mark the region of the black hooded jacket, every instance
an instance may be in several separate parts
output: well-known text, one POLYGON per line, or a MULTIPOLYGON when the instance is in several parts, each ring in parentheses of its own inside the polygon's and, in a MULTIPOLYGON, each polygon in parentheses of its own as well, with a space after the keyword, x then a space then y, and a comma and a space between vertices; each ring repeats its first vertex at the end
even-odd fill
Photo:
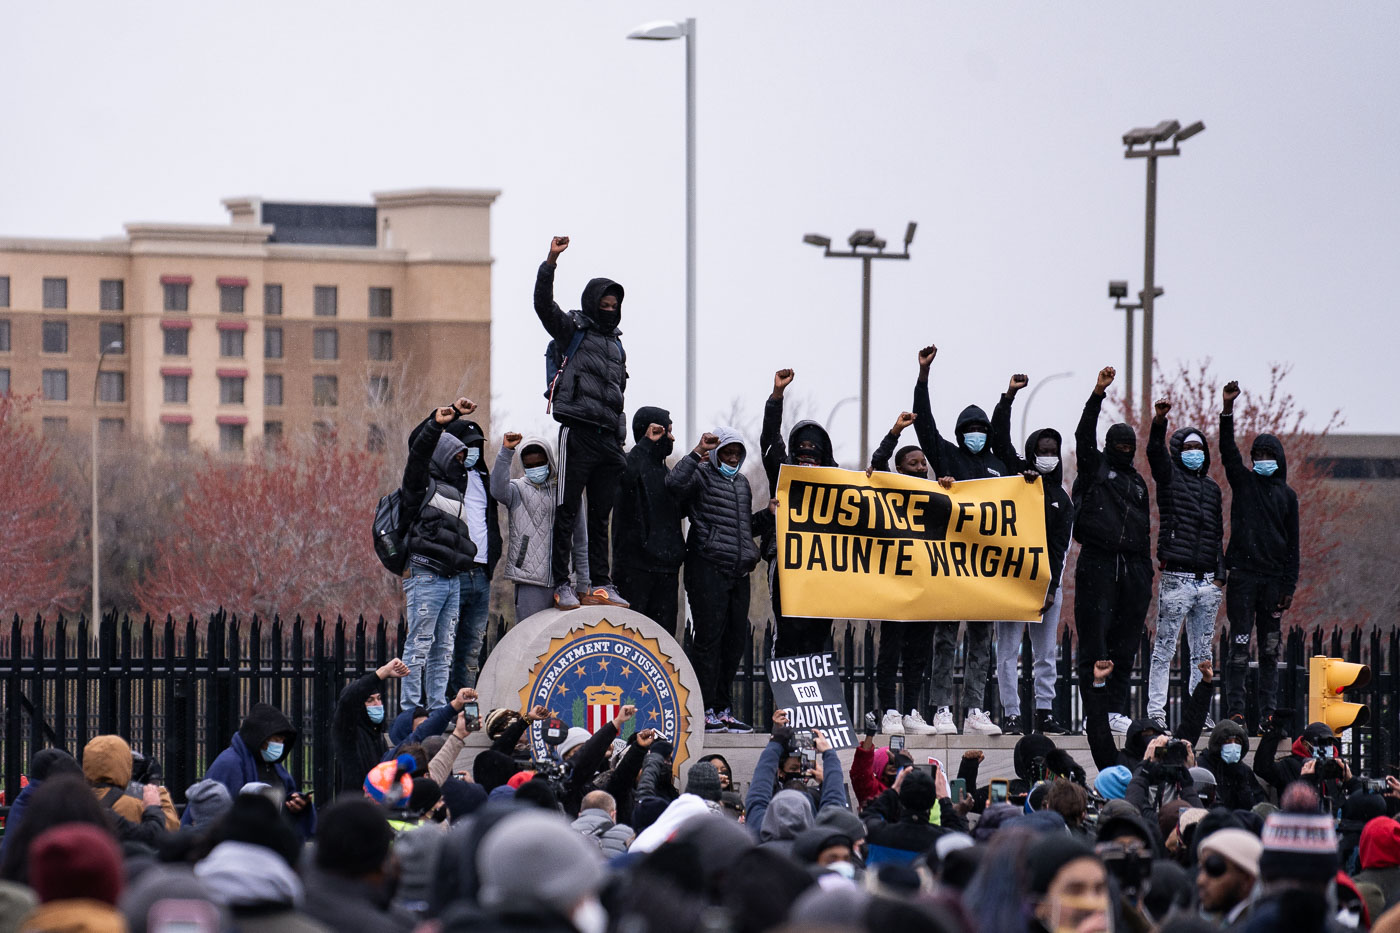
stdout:
MULTIPOLYGON (((765 402, 764 415, 760 437, 761 458, 770 486, 769 498, 777 496, 779 470, 782 465, 795 463, 791 453, 802 439, 809 439, 818 447, 818 466, 836 467, 831 439, 825 428, 812 420, 801 421, 790 429, 786 446, 781 433, 783 414, 783 399, 770 397, 765 402)), ((771 562, 777 557, 776 523, 762 522, 760 549, 763 559, 771 562)))
POLYGON ((1122 457, 1111 449, 1111 444, 1137 441, 1127 425, 1115 424, 1106 433, 1105 451, 1100 451, 1097 444, 1097 423, 1104 396, 1092 393, 1086 403, 1075 433, 1078 468, 1072 491, 1075 508, 1073 538, 1082 545, 1129 557, 1150 560, 1150 511, 1146 483, 1133 465, 1132 456, 1122 457))
MULTIPOLYGON (((1051 579, 1049 594, 1053 594, 1058 588, 1071 536, 1073 504, 1063 485, 1063 459, 1050 473, 1040 475, 1044 492, 1046 530, 1051 579)), ((993 411, 991 439, 993 450, 1011 472, 1021 473, 1035 469, 1036 447, 1042 437, 1052 437, 1063 454, 1062 437, 1054 428, 1039 428, 1027 437, 1024 449, 1024 458, 1017 455, 1010 438, 1010 414, 1014 398, 1004 393, 993 411)))
POLYGON ((546 260, 539 268, 534 293, 535 312, 554 341, 557 354, 563 356, 576 331, 583 330, 585 335, 577 350, 560 372, 554 389, 552 409, 555 420, 561 423, 588 426, 614 433, 620 446, 626 439, 624 401, 627 378, 625 354, 621 345, 619 324, 624 291, 621 285, 607 278, 592 278, 582 291, 581 310, 564 313, 553 299, 553 283, 556 266, 546 260), (618 300, 618 311, 605 317, 599 308, 602 297, 612 293, 618 300))
POLYGON ((1232 414, 1222 413, 1220 423, 1220 444, 1221 458, 1232 492, 1230 542, 1225 556, 1227 567, 1282 580, 1284 595, 1291 595, 1296 588, 1299 571, 1299 515, 1297 495, 1287 484, 1287 464, 1283 446, 1273 434, 1260 434, 1252 446, 1270 451, 1278 463, 1278 470, 1270 477, 1261 476, 1245 465, 1235 441, 1232 414))
POLYGON ((1153 419, 1146 452, 1156 488, 1159 517, 1157 556, 1161 568, 1170 571, 1209 574, 1222 583, 1225 579, 1221 490, 1209 474, 1211 462, 1209 448, 1205 449, 1205 463, 1197 470, 1188 469, 1182 461, 1183 443, 1192 434, 1205 435, 1198 429, 1190 425, 1176 430, 1167 443, 1165 418, 1153 419))
POLYGON ((913 413, 917 416, 914 425, 918 439, 932 470, 931 477, 951 476, 954 480, 966 480, 1008 475, 1008 468, 993 450, 991 422, 984 410, 975 405, 969 405, 960 413, 955 428, 955 441, 945 440, 939 432, 932 413, 927 381, 919 378, 915 384, 913 413), (965 446, 964 437, 968 427, 977 421, 988 427, 988 441, 980 453, 973 453, 965 446))
POLYGON ((277 766, 285 764, 299 736, 299 731, 279 709, 269 704, 260 702, 252 704, 247 715, 240 725, 237 734, 242 743, 252 755, 258 780, 275 787, 281 787, 283 782, 276 770, 277 766), (275 762, 266 762, 258 752, 268 739, 278 734, 290 736, 284 747, 282 756, 275 762))
POLYGON ((672 452, 673 442, 664 436, 659 442, 648 439, 645 434, 650 424, 670 425, 672 420, 669 411, 656 407, 641 407, 633 414, 632 425, 635 444, 627 455, 612 519, 613 560, 618 567, 647 572, 676 573, 685 559, 685 541, 681 529, 684 512, 680 502, 667 490, 666 479, 670 472, 665 460, 672 452))
POLYGON ((332 727, 332 747, 336 769, 336 788, 342 791, 359 791, 370 770, 379 763, 387 747, 384 732, 384 723, 371 723, 364 703, 371 694, 382 691, 383 683, 375 670, 347 685, 341 693, 334 712, 332 727))
POLYGON ((1216 777, 1218 802, 1229 809, 1251 809, 1257 804, 1265 801, 1267 797, 1246 759, 1250 749, 1250 739, 1244 728, 1232 720, 1224 718, 1212 731, 1206 748, 1197 750, 1197 764, 1211 772, 1216 777), (1238 762, 1231 764, 1225 762, 1221 755, 1224 745, 1232 740, 1237 740, 1242 744, 1241 757, 1238 762))
POLYGON ((430 417, 413 432, 401 489, 401 509, 404 515, 411 516, 405 541, 409 554, 409 568, 422 567, 440 576, 454 576, 470 569, 475 563, 477 546, 471 539, 464 514, 465 470, 454 458, 465 447, 459 439, 443 432, 443 427, 430 417))

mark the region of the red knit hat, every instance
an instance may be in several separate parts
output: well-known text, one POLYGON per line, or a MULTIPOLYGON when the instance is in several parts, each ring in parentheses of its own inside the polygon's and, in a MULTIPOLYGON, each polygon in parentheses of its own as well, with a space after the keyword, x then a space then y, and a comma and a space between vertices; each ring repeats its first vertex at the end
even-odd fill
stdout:
POLYGON ((30 851, 29 884, 43 903, 60 900, 84 898, 99 900, 115 906, 121 893, 123 880, 121 853, 111 835, 93 824, 73 823, 57 826, 42 833, 34 841, 30 851))
POLYGON ((532 770, 525 770, 516 773, 508 780, 507 785, 513 789, 517 789, 523 784, 534 779, 536 772, 532 770))

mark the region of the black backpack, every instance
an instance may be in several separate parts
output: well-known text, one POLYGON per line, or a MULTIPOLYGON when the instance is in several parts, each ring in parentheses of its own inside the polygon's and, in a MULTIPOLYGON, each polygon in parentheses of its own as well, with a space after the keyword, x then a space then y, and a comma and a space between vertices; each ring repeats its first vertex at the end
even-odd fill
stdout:
MULTIPOLYGON (((407 564, 409 554, 405 541, 411 519, 401 514, 401 489, 397 489, 381 497, 377 505, 372 526, 372 534, 375 553, 382 565, 390 572, 397 576, 401 576, 407 564)), ((432 490, 431 484, 423 501, 431 500, 432 490)))

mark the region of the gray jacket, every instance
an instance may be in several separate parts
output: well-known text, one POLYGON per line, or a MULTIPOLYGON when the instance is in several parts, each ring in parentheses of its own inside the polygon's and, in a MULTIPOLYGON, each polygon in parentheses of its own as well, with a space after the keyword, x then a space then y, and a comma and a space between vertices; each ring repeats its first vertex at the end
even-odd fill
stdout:
MULTIPOLYGON (((514 583, 548 587, 553 587, 551 564, 552 536, 558 489, 558 469, 553 445, 540 436, 525 436, 517 447, 520 452, 535 446, 543 450, 550 469, 550 478, 539 486, 522 477, 511 479, 511 465, 516 451, 502 446, 498 452, 495 467, 491 474, 490 494, 507 507, 509 530, 505 555, 505 577, 514 583)), ((575 522, 572 551, 575 576, 585 584, 589 582, 586 521, 575 522)))
POLYGON ((585 809, 580 812, 579 817, 570 825, 573 830, 593 840, 599 847, 605 857, 609 858, 626 853, 629 846, 635 836, 635 832, 628 825, 615 823, 606 811, 599 809, 585 809))
POLYGON ((731 478, 723 475, 719 468, 718 449, 732 443, 744 444, 742 438, 732 427, 722 426, 715 431, 719 438, 719 446, 710 452, 704 464, 693 451, 678 462, 666 479, 666 485, 686 508, 691 521, 687 542, 687 553, 700 555, 735 577, 747 575, 759 561, 759 551, 753 540, 752 525, 752 496, 748 481, 741 471, 731 478))

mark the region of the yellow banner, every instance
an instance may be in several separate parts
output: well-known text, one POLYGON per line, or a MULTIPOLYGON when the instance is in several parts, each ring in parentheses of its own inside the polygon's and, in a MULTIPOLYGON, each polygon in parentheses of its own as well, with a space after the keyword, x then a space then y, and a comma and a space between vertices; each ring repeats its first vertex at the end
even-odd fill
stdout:
POLYGON ((778 570, 785 616, 910 621, 937 620, 1039 620, 1050 579, 1041 479, 1028 483, 1020 476, 960 481, 947 491, 934 482, 889 472, 863 473, 830 468, 781 466, 777 496, 778 570))

